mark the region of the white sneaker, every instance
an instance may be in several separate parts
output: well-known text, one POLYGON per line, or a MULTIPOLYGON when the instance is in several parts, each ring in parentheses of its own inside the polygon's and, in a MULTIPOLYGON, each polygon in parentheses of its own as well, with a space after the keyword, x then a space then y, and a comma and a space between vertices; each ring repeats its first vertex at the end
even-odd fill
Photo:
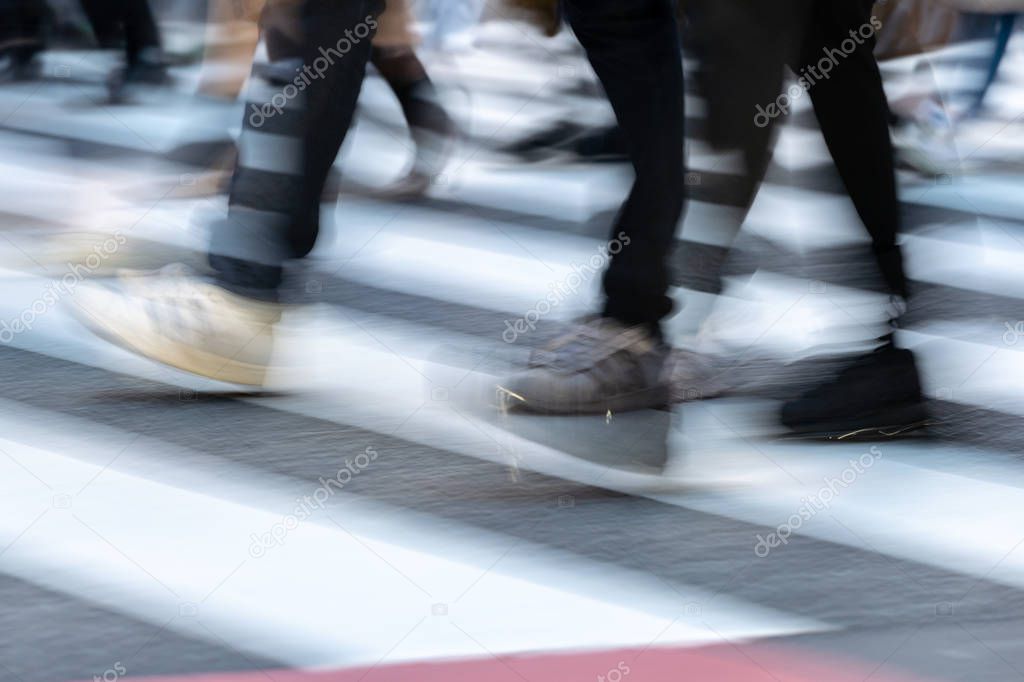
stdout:
POLYGON ((899 159, 915 170, 926 175, 939 177, 957 175, 961 169, 961 160, 956 143, 955 128, 949 116, 941 106, 930 100, 926 100, 918 106, 911 121, 897 127, 893 132, 893 144, 899 159))
POLYGON ((283 305, 249 299, 184 273, 172 267, 157 272, 122 276, 113 287, 93 283, 81 285, 74 295, 75 312, 82 323, 95 333, 119 346, 156 361, 203 377, 246 386, 264 386, 273 348, 273 330, 281 317, 283 305))

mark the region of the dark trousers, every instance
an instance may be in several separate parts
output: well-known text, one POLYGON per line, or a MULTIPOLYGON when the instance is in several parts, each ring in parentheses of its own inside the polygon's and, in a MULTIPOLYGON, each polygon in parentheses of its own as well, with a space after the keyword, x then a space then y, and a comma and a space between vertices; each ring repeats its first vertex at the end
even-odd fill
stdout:
POLYGON ((28 59, 44 47, 46 29, 49 18, 49 10, 44 0, 0 0, 0 54, 13 56, 23 61, 28 59))
POLYGON ((565 13, 602 84, 618 120, 624 142, 635 173, 633 186, 615 221, 610 239, 617 242, 604 277, 605 314, 630 324, 649 324, 654 326, 673 309, 667 293, 670 282, 668 260, 684 205, 684 134, 685 102, 680 39, 673 0, 564 0, 565 13))
POLYGON ((754 119, 784 93, 783 67, 787 65, 808 87, 804 96, 809 96, 820 128, 843 183, 872 240, 872 250, 887 287, 892 294, 908 297, 908 286, 897 238, 901 226, 887 103, 881 76, 873 51, 872 0, 785 0, 769 4, 756 0, 693 0, 696 32, 702 38, 702 52, 708 62, 707 84, 710 122, 720 145, 742 148, 748 171, 744 179, 748 203, 752 202, 770 162, 775 120, 754 119), (828 77, 820 77, 824 59, 831 61, 828 77), (846 54, 843 46, 855 48, 846 54), (727 34, 734 39, 722 41, 727 34))
POLYGON ((284 261, 305 256, 313 249, 320 227, 320 202, 326 180, 353 119, 383 0, 306 0, 296 17, 303 40, 300 46, 288 41, 272 41, 279 53, 269 55, 272 61, 298 58, 303 65, 296 73, 296 80, 286 85, 266 83, 254 72, 257 95, 247 102, 240 145, 240 160, 231 184, 228 219, 214 226, 209 259, 222 285, 255 298, 273 299, 281 282, 284 261))
MULTIPOLYGON (((875 40, 872 36, 841 62, 830 79, 819 81, 810 91, 813 107, 826 143, 849 195, 872 240, 872 249, 886 285, 892 294, 907 297, 909 293, 902 254, 897 244, 901 223, 892 144, 888 122, 888 105, 880 72, 873 53, 875 40)), ((816 0, 811 10, 809 26, 795 70, 803 69, 823 58, 822 45, 837 48, 854 33, 871 24, 873 2, 869 0, 844 1, 816 0)))
POLYGON ((998 73, 1007 51, 1009 43, 1013 35, 1015 26, 1019 16, 1017 13, 1008 13, 995 16, 996 28, 995 47, 980 90, 970 108, 969 115, 976 115, 981 111, 988 93, 998 77, 998 73))
POLYGON ((118 45, 123 38, 126 54, 126 62, 130 66, 137 62, 142 51, 147 48, 159 48, 161 44, 158 28, 148 0, 82 0, 82 6, 89 20, 94 33, 101 46, 110 47, 118 45))
MULTIPOLYGON (((604 277, 605 313, 628 323, 656 325, 670 311, 668 258, 683 209, 685 99, 678 30, 672 0, 565 0, 565 12, 603 85, 617 117, 635 173, 634 185, 616 220, 610 237, 618 243, 604 277)), ((307 254, 314 244, 319 224, 319 198, 328 172, 351 122, 371 47, 367 37, 304 90, 305 107, 291 106, 271 118, 255 116, 247 109, 240 164, 233 181, 229 219, 214 231, 211 261, 224 285, 258 297, 271 297, 280 282, 283 261, 307 254), (285 170, 247 163, 246 145, 259 149, 264 134, 293 140, 298 162, 285 170)), ((896 243, 899 215, 885 95, 868 40, 836 66, 830 79, 819 80, 810 91, 816 113, 839 172, 869 233, 884 277, 895 294, 907 293, 901 255, 896 243)), ((773 15, 797 19, 790 32, 754 31, 763 44, 745 44, 740 58, 726 60, 719 75, 743 75, 752 67, 759 78, 744 100, 741 76, 733 86, 742 95, 728 104, 729 114, 749 132, 737 133, 746 154, 751 193, 762 178, 770 157, 771 127, 758 128, 754 123, 755 105, 770 102, 781 92, 783 64, 790 64, 797 72, 808 64, 816 64, 825 48, 836 47, 871 18, 868 1, 792 0, 792 12, 773 15)), ((306 35, 303 62, 308 65, 323 55, 319 48, 329 45, 381 7, 369 0, 307 0, 303 19, 306 35)), ((740 8, 730 21, 743 21, 743 9, 766 5, 760 0, 711 0, 711 6, 740 8)), ((736 24, 716 27, 729 32, 736 24)))
MULTIPOLYGON (((603 82, 623 128, 636 174, 635 184, 611 235, 623 246, 606 272, 607 313, 633 323, 656 322, 669 312, 667 258, 682 209, 684 97, 678 33, 672 0, 573 0, 566 3, 567 14, 603 82)), ((319 198, 328 172, 349 127, 370 52, 370 42, 367 38, 304 91, 305 108, 293 107, 264 121, 247 109, 240 162, 232 184, 229 219, 214 228, 210 259, 222 285, 251 296, 271 298, 281 279, 283 261, 304 255, 312 248, 318 230, 319 198), (247 145, 258 146, 266 133, 301 141, 302 166, 288 171, 247 166, 247 145)), ((307 65, 322 56, 317 47, 334 44, 340 35, 382 8, 369 0, 307 0, 304 23, 309 49, 301 56, 307 65)))
MULTIPOLYGON (((809 92, 820 127, 843 182, 872 240, 872 249, 889 291, 904 298, 909 293, 897 236, 901 225, 886 99, 874 53, 871 0, 791 0, 770 4, 759 0, 700 0, 692 2, 697 32, 701 31, 713 66, 710 125, 725 142, 744 151, 747 206, 752 202, 770 161, 774 124, 757 127, 754 117, 757 104, 767 105, 783 93, 784 67, 788 65, 798 76, 853 40, 854 49, 841 57, 828 78, 816 79, 809 92)), ((605 274, 606 314, 628 323, 655 325, 670 312, 668 259, 684 204, 684 83, 673 3, 668 0, 565 0, 566 16, 581 41, 615 111, 636 176, 632 189, 616 220, 611 237, 629 244, 613 257, 605 274)))

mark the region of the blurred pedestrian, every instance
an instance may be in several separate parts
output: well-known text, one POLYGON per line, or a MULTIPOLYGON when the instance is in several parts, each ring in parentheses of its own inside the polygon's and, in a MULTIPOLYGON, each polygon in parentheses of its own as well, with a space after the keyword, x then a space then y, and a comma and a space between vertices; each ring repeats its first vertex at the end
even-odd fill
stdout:
MULTIPOLYGON (((617 219, 612 238, 629 237, 628 246, 611 255, 604 279, 604 310, 532 356, 529 368, 509 379, 505 387, 516 403, 528 409, 554 413, 619 411, 662 406, 668 402, 667 349, 659 323, 671 312, 667 260, 682 207, 682 76, 678 43, 669 3, 652 0, 612 3, 587 3, 567 1, 568 14, 613 105, 636 172, 634 187, 617 219)), ((717 146, 743 150, 746 205, 751 204, 770 162, 774 125, 792 100, 808 92, 820 126, 842 180, 872 240, 872 250, 897 311, 910 294, 897 239, 900 218, 886 98, 872 49, 876 29, 869 0, 836 3, 823 0, 794 0, 769 5, 746 0, 688 2, 702 40, 710 138, 717 146), (783 90, 783 67, 787 64, 798 78, 796 89, 783 90)), ((917 368, 911 351, 894 347, 892 333, 882 333, 874 352, 853 359, 841 374, 783 406, 782 422, 796 433, 902 429, 921 424, 926 416, 917 368)))
MULTIPOLYGON (((90 24, 95 38, 102 49, 124 49, 124 63, 110 74, 107 83, 111 102, 121 102, 127 100, 131 90, 140 85, 159 85, 167 82, 167 71, 161 43, 160 32, 148 0, 80 0, 90 24)), ((39 55, 47 48, 47 31, 50 12, 44 0, 0 0, 0 57, 4 62, 0 67, 0 81, 23 80, 37 77, 39 73, 39 55)))
POLYGON ((434 177, 442 173, 456 136, 456 126, 442 104, 436 87, 416 52, 417 38, 413 24, 415 20, 408 0, 388 0, 387 9, 381 17, 379 30, 374 38, 371 62, 392 90, 401 108, 414 145, 413 157, 408 170, 398 181, 378 192, 379 196, 395 199, 412 199, 422 196, 428 189, 434 177))
POLYGON ((82 0, 82 6, 89 20, 96 38, 102 48, 115 49, 122 45, 125 57, 123 66, 117 68, 109 77, 108 84, 111 101, 116 102, 126 101, 137 86, 162 85, 168 81, 167 68, 163 53, 160 32, 148 0, 82 0))
POLYGON ((38 75, 39 65, 37 56, 45 49, 47 28, 50 22, 49 9, 43 0, 0 0, 0 83, 5 82, 29 80, 38 75))
MULTIPOLYGON (((1001 66, 1008 51, 1008 47, 1020 15, 1018 12, 997 14, 994 18, 995 27, 994 46, 981 85, 965 114, 965 118, 974 118, 982 111, 991 88, 997 80, 1001 66)), ((1024 3, 1021 3, 1021 9, 1024 9, 1024 3)))
POLYGON ((384 3, 380 0, 304 0, 298 9, 293 35, 302 36, 300 41, 281 40, 273 61, 299 60, 301 66, 285 86, 254 72, 239 143, 239 162, 232 181, 228 217, 213 227, 210 248, 211 279, 200 278, 178 268, 120 281, 114 287, 81 288, 75 298, 83 322, 107 338, 135 352, 192 373, 240 385, 263 386, 273 350, 273 332, 285 309, 278 297, 286 260, 304 257, 312 249, 320 229, 320 205, 326 179, 350 127, 384 3))
MULTIPOLYGON (((926 57, 918 62, 916 71, 925 81, 926 93, 915 92, 911 95, 893 102, 894 139, 900 161, 920 173, 931 176, 953 175, 965 170, 964 161, 957 147, 957 137, 962 125, 978 119, 981 115, 992 87, 996 82, 1020 13, 1024 8, 1024 3, 1017 0, 945 0, 941 4, 928 3, 927 15, 922 10, 905 18, 921 22, 926 17, 933 21, 940 15, 950 27, 944 43, 957 36, 974 35, 969 27, 984 26, 991 27, 993 46, 982 77, 976 88, 967 90, 943 88, 936 79, 935 70, 926 57)), ((892 25, 888 25, 888 43, 893 43, 892 34, 913 34, 912 30, 899 31, 892 25)), ((920 54, 934 44, 925 42, 910 54, 920 54)), ((889 12, 895 12, 901 5, 889 5, 889 12)))
POLYGON ((478 23, 486 5, 486 0, 423 0, 423 12, 425 20, 431 27, 427 40, 427 47, 432 50, 443 51, 455 49, 461 36, 478 23))
POLYGON ((605 299, 603 309, 566 336, 533 355, 530 367, 507 382, 507 391, 531 410, 559 413, 622 411, 667 404, 670 393, 664 377, 669 350, 662 333, 661 320, 671 312, 668 259, 683 210, 685 101, 680 38, 674 3, 669 0, 567 0, 564 4, 565 15, 582 44, 614 110, 635 174, 633 186, 613 225, 607 266, 603 280, 605 299))
MULTIPOLYGON (((417 38, 414 27, 415 19, 408 0, 389 0, 372 43, 371 62, 395 95, 409 129, 413 145, 413 157, 404 175, 397 181, 374 193, 379 197, 397 200, 417 198, 425 193, 434 177, 443 170, 456 136, 456 126, 442 104, 436 87, 416 52, 417 38)), ((251 64, 259 36, 258 32, 248 30, 246 23, 259 21, 267 50, 269 64, 259 70, 259 78, 280 87, 287 87, 302 70, 302 4, 291 0, 270 0, 264 9, 262 0, 254 0, 241 6, 242 11, 226 0, 219 0, 211 4, 211 41, 206 51, 207 68, 216 62, 220 68, 210 68, 201 81, 200 89, 203 94, 234 100, 240 94, 245 78, 222 76, 226 64, 228 73, 240 73, 239 64, 251 64)), ((213 182, 203 182, 204 188, 225 189, 228 173, 222 159, 213 182)), ((333 125, 328 121, 318 121, 317 125, 333 125)), ((231 154, 229 161, 233 164, 235 154, 231 154)))

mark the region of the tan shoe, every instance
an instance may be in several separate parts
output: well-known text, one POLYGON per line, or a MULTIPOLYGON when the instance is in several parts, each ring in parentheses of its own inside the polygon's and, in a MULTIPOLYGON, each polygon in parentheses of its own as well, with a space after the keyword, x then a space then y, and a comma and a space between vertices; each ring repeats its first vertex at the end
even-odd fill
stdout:
POLYGON ((199 250, 191 249, 187 246, 156 241, 141 235, 99 231, 67 230, 49 235, 30 252, 32 265, 41 266, 43 273, 58 277, 71 274, 77 281, 89 279, 114 277, 126 270, 152 271, 173 263, 183 263, 200 272, 208 271, 207 255, 199 250))
POLYGON ((88 283, 81 285, 74 295, 75 311, 82 323, 95 333, 119 346, 156 361, 200 376, 235 384, 259 387, 265 384, 273 347, 273 331, 281 316, 284 306, 245 298, 197 278, 166 269, 152 273, 122 277, 114 287, 88 283))

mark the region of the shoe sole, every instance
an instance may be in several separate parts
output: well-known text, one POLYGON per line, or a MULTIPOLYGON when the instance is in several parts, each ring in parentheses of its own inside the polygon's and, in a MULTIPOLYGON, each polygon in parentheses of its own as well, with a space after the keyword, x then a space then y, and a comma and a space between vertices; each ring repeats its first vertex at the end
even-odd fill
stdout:
POLYGON ((501 409, 511 411, 519 410, 532 413, 551 415, 575 415, 602 414, 664 408, 669 405, 670 393, 668 386, 662 386, 591 401, 575 403, 571 405, 551 403, 529 399, 498 384, 497 389, 501 409))
POLYGON ((75 311, 76 317, 91 331, 97 336, 119 347, 125 348, 141 356, 194 375, 227 383, 254 388, 262 388, 265 384, 269 367, 265 365, 258 365, 216 355, 179 343, 168 344, 163 338, 157 342, 148 341, 141 335, 126 335, 97 320, 76 306, 75 311), (168 352, 172 347, 176 352, 168 352))
POLYGON ((909 436, 939 422, 929 416, 927 408, 920 402, 861 416, 855 419, 789 426, 789 431, 783 438, 810 439, 853 442, 879 440, 896 439, 909 436))

